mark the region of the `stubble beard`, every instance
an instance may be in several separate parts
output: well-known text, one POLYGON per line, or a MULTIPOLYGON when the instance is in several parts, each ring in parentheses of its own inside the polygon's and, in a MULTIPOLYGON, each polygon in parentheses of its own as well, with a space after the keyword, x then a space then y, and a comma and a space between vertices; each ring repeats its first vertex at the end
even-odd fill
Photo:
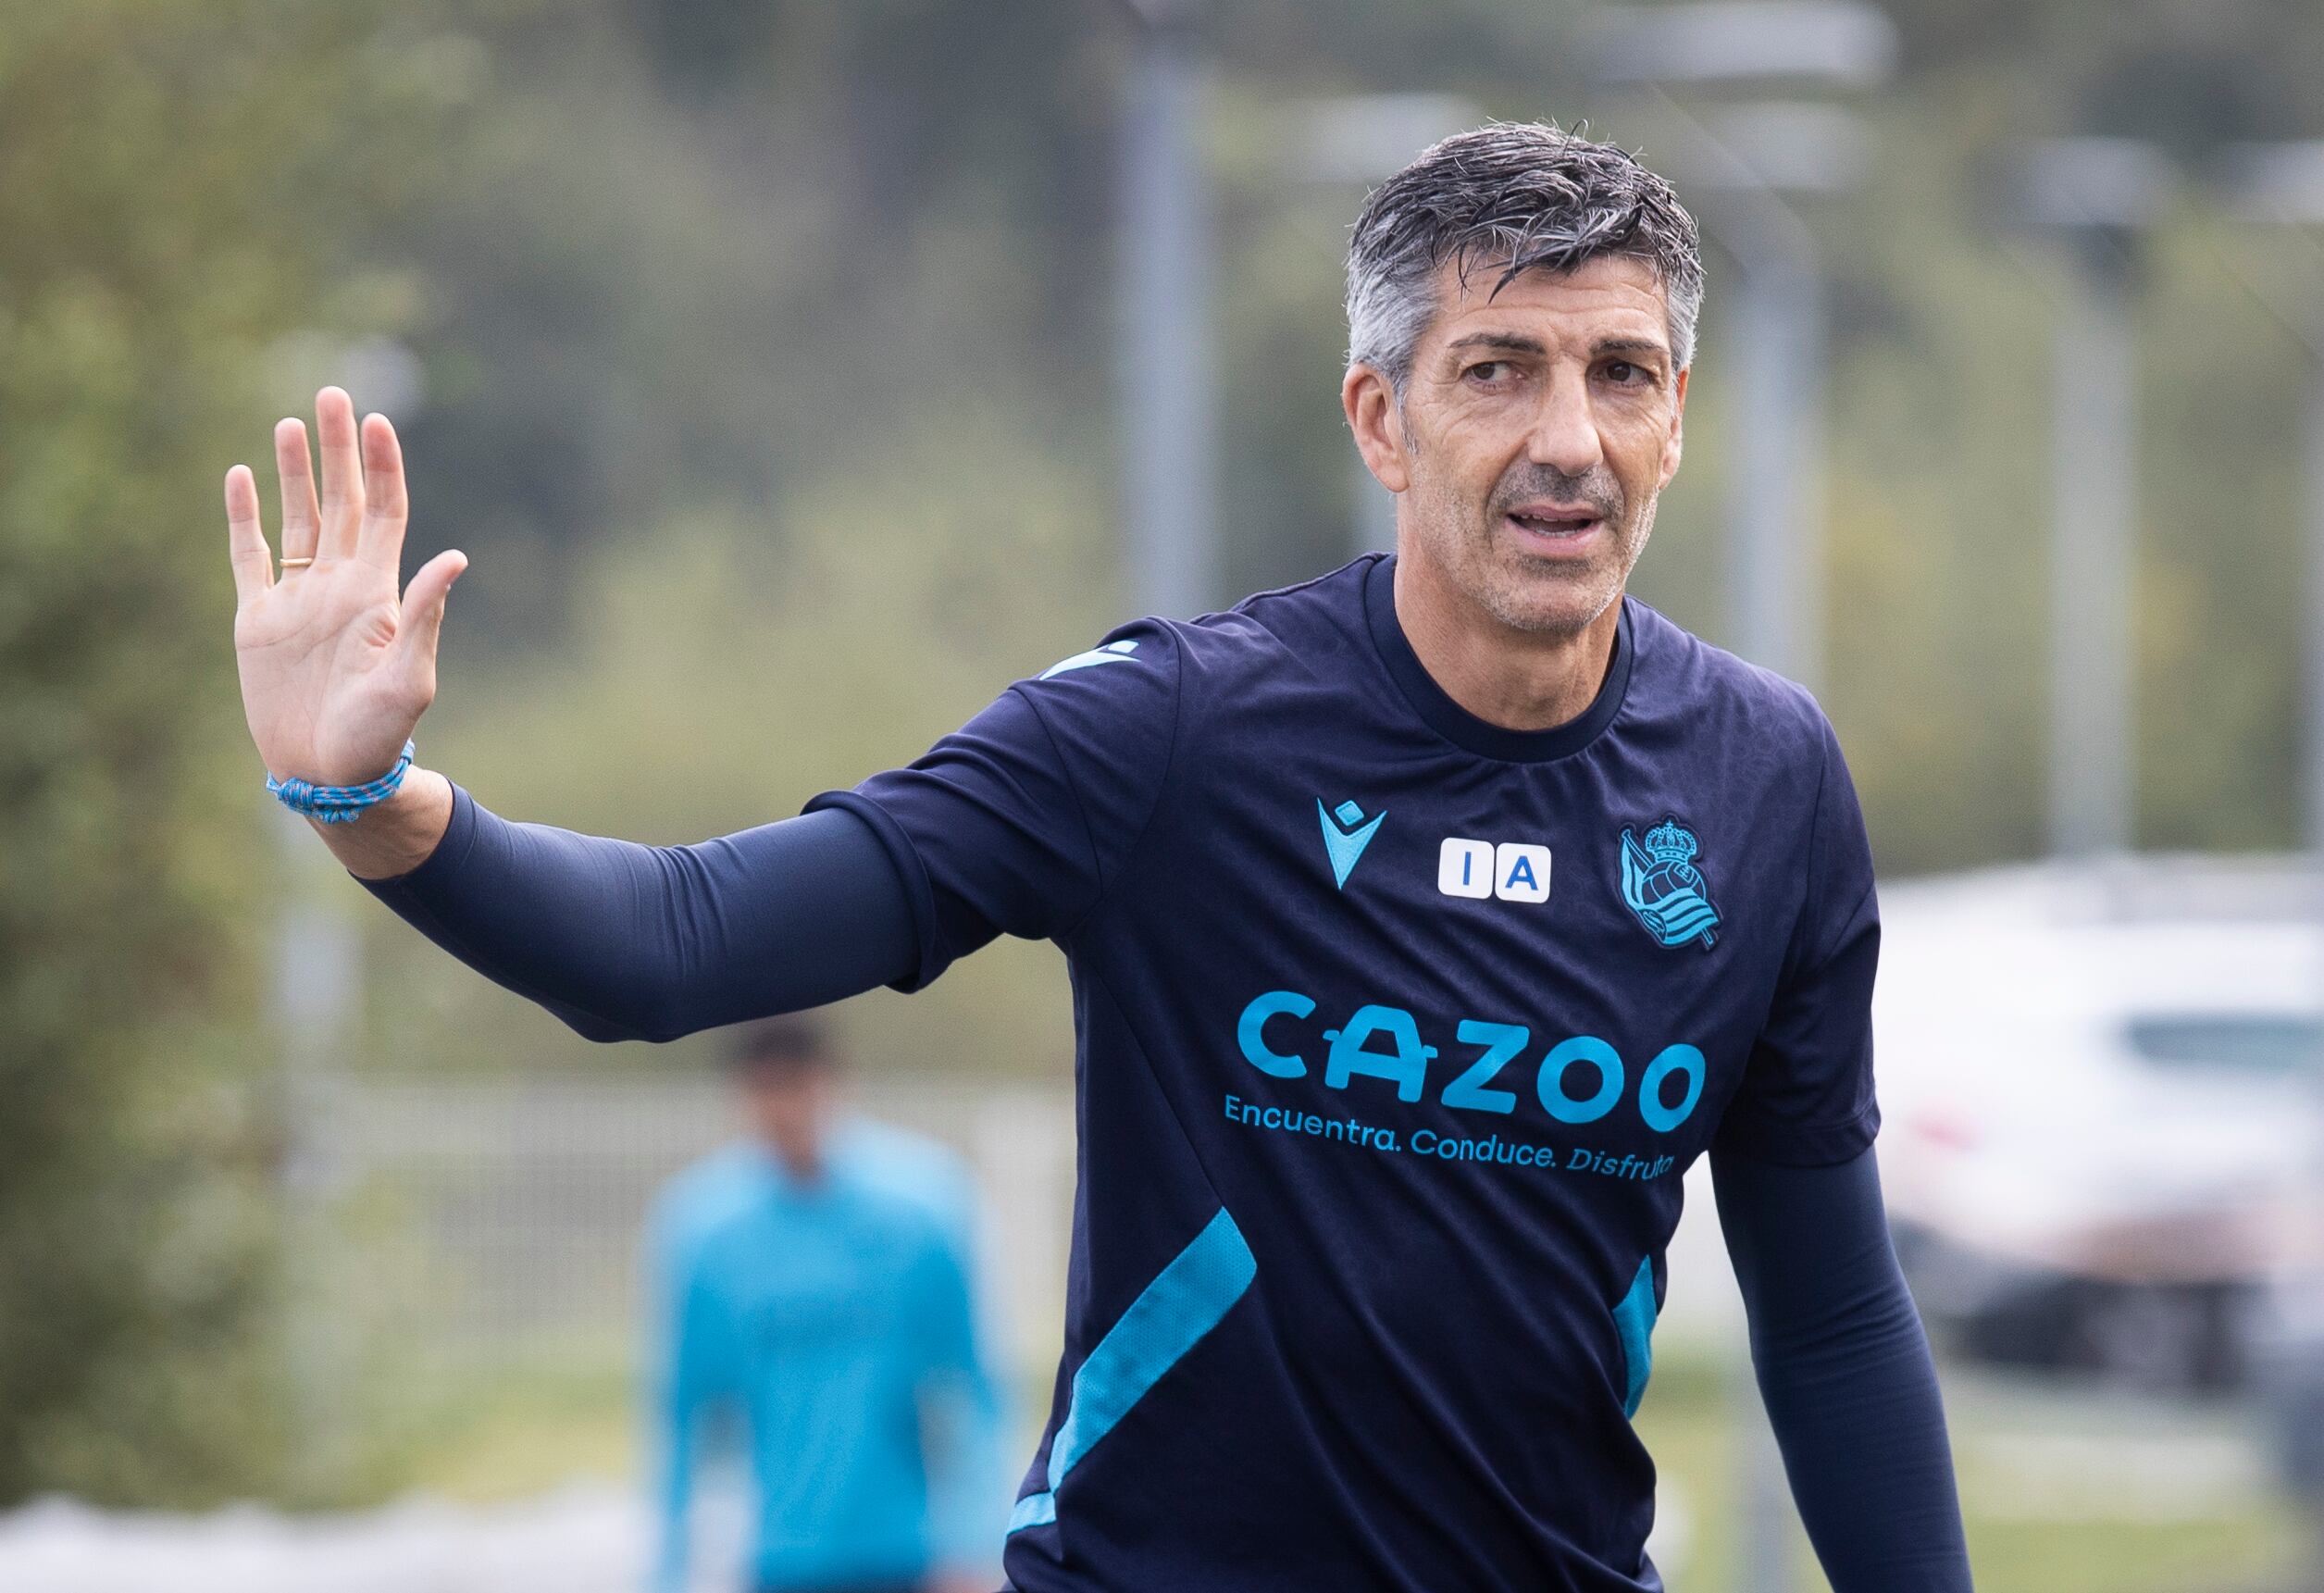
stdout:
POLYGON ((1618 599, 1652 530, 1659 493, 1631 506, 1615 482, 1563 479, 1543 488, 1538 471, 1520 483, 1500 482, 1481 508, 1436 489, 1425 492, 1436 526, 1456 528, 1448 537, 1441 530, 1430 538, 1454 585, 1498 623, 1511 629, 1543 635, 1575 635, 1587 628, 1618 599), (1536 495, 1586 501, 1601 513, 1610 539, 1603 553, 1580 566, 1529 554, 1510 546, 1503 523, 1505 507, 1536 495))

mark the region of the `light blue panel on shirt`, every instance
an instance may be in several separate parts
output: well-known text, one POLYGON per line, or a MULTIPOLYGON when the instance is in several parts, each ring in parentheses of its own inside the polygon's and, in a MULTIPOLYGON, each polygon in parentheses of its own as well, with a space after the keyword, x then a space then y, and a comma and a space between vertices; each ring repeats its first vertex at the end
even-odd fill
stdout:
POLYGON ((1625 1415, 1634 1417, 1651 1374, 1651 1334, 1657 1316, 1652 1261, 1650 1257, 1643 1261, 1629 1291, 1613 1311, 1626 1363, 1625 1415))
POLYGON ((1008 1530, 1013 1533, 1031 1526, 1048 1525, 1056 1519, 1055 1494, 1046 1490, 1020 1500, 1013 1512, 1008 1530))
POLYGON ((1066 1475, 1178 1361, 1216 1326, 1255 1277, 1255 1258, 1229 1213, 1222 1208, 1197 1237, 1157 1276, 1088 1355, 1075 1374, 1066 1415, 1051 1444, 1048 1471, 1050 1491, 1020 1500, 1012 1520, 1011 1532, 1056 1519, 1054 1491, 1066 1475))

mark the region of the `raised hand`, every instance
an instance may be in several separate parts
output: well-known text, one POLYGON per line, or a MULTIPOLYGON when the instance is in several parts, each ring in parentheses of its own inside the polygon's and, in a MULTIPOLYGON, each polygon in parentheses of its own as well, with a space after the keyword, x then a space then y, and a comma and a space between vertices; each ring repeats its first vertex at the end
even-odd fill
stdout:
POLYGON ((322 490, 317 500, 304 424, 287 417, 275 428, 275 450, 281 488, 282 569, 279 577, 261 523, 256 484, 250 469, 238 464, 226 475, 225 492, 237 602, 234 645, 250 733, 269 773, 324 785, 360 784, 389 771, 435 693, 437 641, 449 590, 467 563, 456 550, 440 554, 416 573, 399 599, 398 578, 408 500, 398 441, 387 418, 375 413, 357 427, 349 395, 333 386, 317 395, 322 490))
MULTIPOLYGON (((375 413, 359 429, 347 393, 326 387, 316 400, 322 470, 318 502, 303 424, 287 417, 275 429, 276 454, 282 492, 282 568, 279 577, 262 528, 255 477, 241 464, 228 471, 225 492, 237 602, 236 653, 247 723, 268 773, 323 785, 361 784, 390 771, 435 693, 437 643, 449 590, 467 563, 464 554, 448 550, 423 566, 399 597, 397 577, 408 508, 400 449, 391 424, 375 413)), ((382 877, 404 873, 428 857, 445 831, 453 808, 452 787, 441 775, 414 767, 396 794, 349 823, 317 827, 332 852, 359 877, 382 877)))

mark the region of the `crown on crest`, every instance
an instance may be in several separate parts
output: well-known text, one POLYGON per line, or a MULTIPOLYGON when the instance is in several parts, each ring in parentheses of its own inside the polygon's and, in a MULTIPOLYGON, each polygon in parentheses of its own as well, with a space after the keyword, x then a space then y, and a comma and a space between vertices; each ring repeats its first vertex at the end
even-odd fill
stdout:
POLYGON ((1699 851, 1698 841, 1692 832, 1673 821, 1666 821, 1647 832, 1644 842, 1645 848, 1651 857, 1661 863, 1684 863, 1690 861, 1699 851))

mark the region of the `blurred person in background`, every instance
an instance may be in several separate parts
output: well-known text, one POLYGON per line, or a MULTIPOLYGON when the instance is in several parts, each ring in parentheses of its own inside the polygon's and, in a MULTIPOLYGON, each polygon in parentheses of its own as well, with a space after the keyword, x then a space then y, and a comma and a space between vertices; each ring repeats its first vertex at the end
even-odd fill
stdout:
POLYGON ((1834 1593, 1963 1593, 1971 1586, 1940 1393, 1920 1320, 1895 1262, 1877 1176, 1870 1004, 1881 934, 1869 840, 1835 735, 1808 692, 1698 641, 1625 592, 1680 449, 1703 276, 1698 230, 1667 182, 1622 150, 1539 125, 1498 124, 1434 145, 1366 200, 1350 243, 1343 409, 1368 468, 1398 499, 1397 551, 1192 620, 1143 619, 1014 687, 918 762, 815 799, 802 815, 690 847, 650 847, 503 819, 412 757, 458 552, 431 558, 397 598, 406 488, 393 428, 331 388, 320 395, 321 499, 299 421, 277 428, 285 556, 278 578, 246 467, 226 483, 243 702, 269 780, 375 895, 451 952, 598 1039, 659 1039, 891 985, 912 991, 1003 932, 1058 942, 1074 977, 1080 1146, 1064 1347, 1048 1429, 1011 1517, 1003 1566, 1020 1593, 1197 1587, 1653 1593, 1654 1464, 1635 1429, 1687 1165, 1708 1153, 1764 1397, 1803 1520, 1834 1593))
POLYGON ((835 1053, 822 1021, 802 1014, 740 1027, 730 1052, 749 1137, 681 1172, 663 1189, 649 1228, 654 1310, 662 1546, 652 1586, 660 1593, 689 1586, 694 1478, 705 1449, 722 1436, 747 1440, 755 1508, 752 1593, 989 1593, 993 1549, 1006 1516, 999 1397, 980 1343, 973 1265, 974 1199, 967 1169, 942 1145, 847 1111, 837 1089, 835 1053))

